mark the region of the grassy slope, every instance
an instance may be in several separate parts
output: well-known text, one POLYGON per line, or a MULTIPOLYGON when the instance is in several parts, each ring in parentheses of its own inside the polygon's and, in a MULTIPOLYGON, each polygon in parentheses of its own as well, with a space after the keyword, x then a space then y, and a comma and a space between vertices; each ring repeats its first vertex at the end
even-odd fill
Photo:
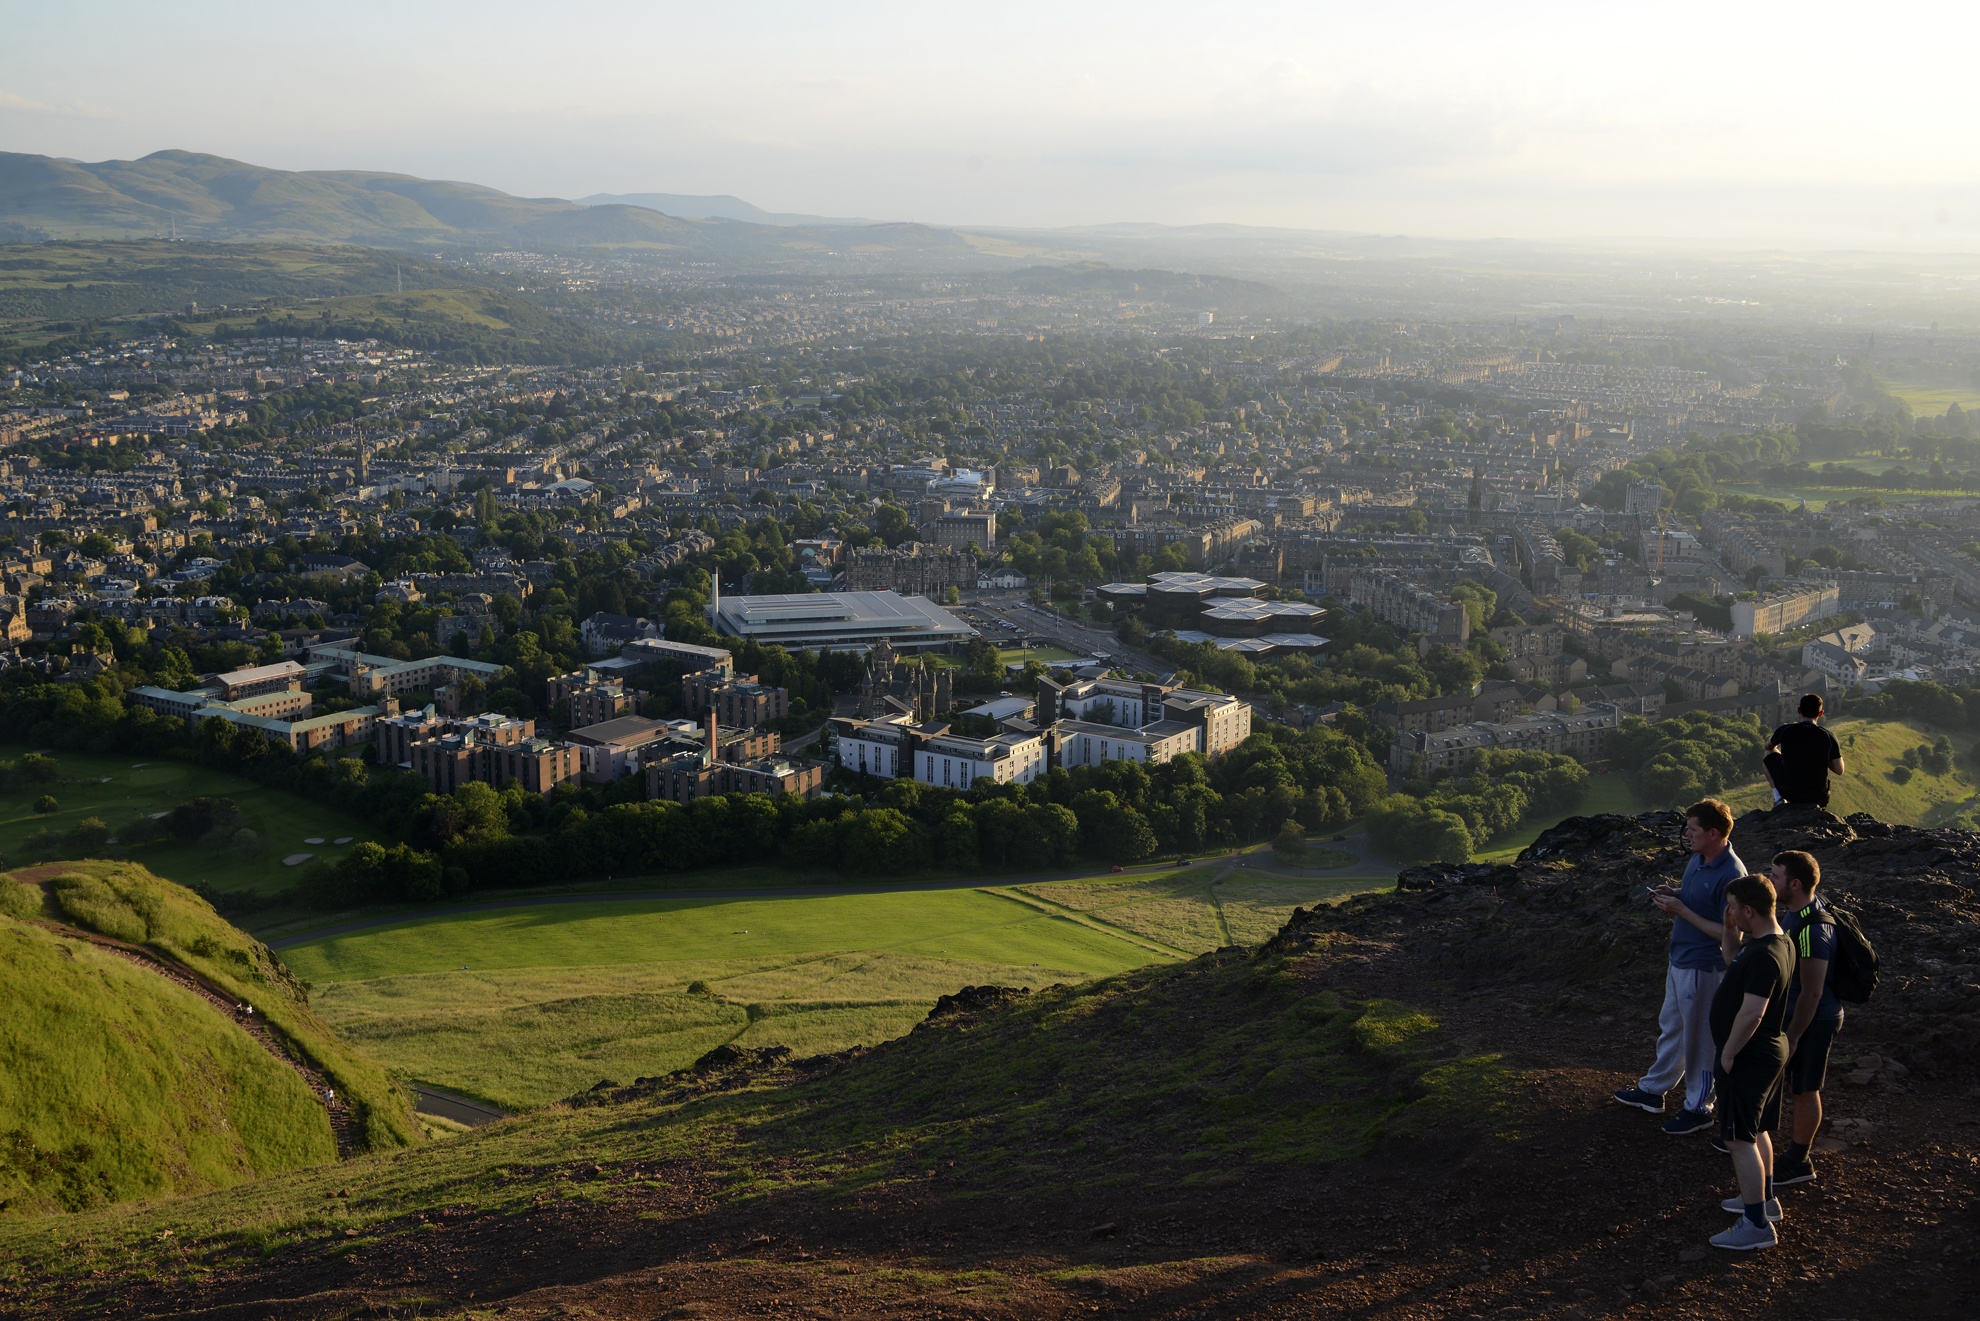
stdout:
POLYGON ((679 1068, 722 1042, 789 1046, 800 1054, 823 1053, 900 1035, 940 996, 969 984, 1042 985, 1090 979, 1164 958, 1166 953, 1130 938, 979 891, 949 890, 807 897, 609 901, 458 914, 337 937, 285 949, 289 966, 313 983, 325 1019, 400 1075, 521 1108, 568 1096, 604 1078, 626 1081, 679 1068), (696 980, 706 982, 710 994, 686 994, 696 980))
POLYGON ((404 1097, 375 1063, 347 1047, 308 1006, 299 986, 267 949, 223 920, 198 896, 131 863, 90 861, 65 863, 48 880, 53 899, 68 922, 120 940, 153 948, 193 970, 255 1009, 304 1058, 328 1077, 350 1106, 358 1140, 375 1151, 402 1146, 416 1140, 417 1127, 404 1097))
POLYGON ((326 1115, 303 1081, 204 999, 115 955, 32 924, 0 916, 0 1104, 0 1214, 76 1211, 128 1199, 200 1192, 335 1159, 337 1150, 326 1115))
MULTIPOLYGON (((1908 783, 1899 786, 1888 776, 1907 748, 1931 744, 1941 731, 1911 721, 1844 720, 1828 726, 1842 746, 1847 774, 1832 782, 1831 811, 1841 816, 1864 810, 1884 822, 1906 824, 1938 824, 1977 792, 1968 770, 1959 765, 1943 777, 1914 772, 1908 783)), ((1772 798, 1762 781, 1726 795, 1728 802, 1741 812, 1766 807, 1772 798)), ((1964 733, 1954 736, 1955 749, 1963 755, 1972 742, 1964 733)))
POLYGON ((637 1184, 572 1184, 566 1177, 574 1161, 655 1166, 676 1159, 711 1171, 710 1196, 734 1204, 806 1190, 827 1197, 896 1185, 909 1195, 939 1169, 947 1197, 983 1199, 983 1214, 1010 1216, 1012 1202, 1109 1186, 1139 1198, 1152 1214, 1191 1183, 1239 1181, 1247 1169, 1297 1162, 1315 1165, 1367 1153, 1385 1136, 1493 1126, 1503 1075, 1492 1058, 1461 1058, 1436 1021, 1392 1003, 1347 1001, 1323 987, 1320 954, 1293 958, 1210 955, 1185 964, 1147 967, 1082 987, 1053 989, 968 1021, 947 1020, 871 1050, 821 1079, 679 1102, 650 1099, 592 1109, 555 1108, 390 1159, 367 1158, 329 1172, 306 1172, 162 1209, 77 1223, 68 1249, 0 1227, 0 1253, 18 1253, 23 1276, 45 1288, 108 1261, 177 1273, 187 1269, 157 1238, 166 1227, 198 1246, 197 1269, 219 1268, 297 1243, 315 1252, 338 1251, 433 1227, 397 1217, 439 1204, 524 1211, 547 1195, 608 1199, 640 1193, 637 1184), (349 1200, 324 1197, 337 1186, 351 1189, 349 1200))
MULTIPOLYGON (((42 828, 65 831, 87 817, 101 818, 115 832, 136 819, 203 795, 229 797, 241 810, 247 827, 259 834, 266 852, 250 858, 226 849, 208 849, 195 842, 160 842, 134 850, 133 857, 155 873, 182 884, 208 882, 223 890, 247 889, 270 894, 295 884, 295 871, 282 865, 282 857, 304 851, 334 862, 355 846, 305 844, 307 838, 379 839, 378 833, 360 820, 315 801, 233 775, 173 760, 134 761, 120 757, 63 751, 55 758, 67 783, 0 791, 0 854, 18 861, 24 840, 42 828), (44 791, 56 797, 61 809, 49 816, 34 815, 30 806, 44 791)), ((31 749, 19 745, 0 747, 0 758, 12 759, 31 749)))

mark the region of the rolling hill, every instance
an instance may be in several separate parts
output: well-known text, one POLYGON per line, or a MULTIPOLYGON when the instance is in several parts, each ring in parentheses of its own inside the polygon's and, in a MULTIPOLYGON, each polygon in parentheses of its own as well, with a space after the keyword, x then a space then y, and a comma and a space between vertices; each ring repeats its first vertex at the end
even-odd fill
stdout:
POLYGON ((73 861, 0 878, 0 1074, 0 1215, 84 1210, 130 1199, 205 1191, 414 1141, 417 1127, 406 1101, 376 1065, 344 1046, 311 1012, 301 987, 262 946, 223 920, 191 892, 127 863, 73 861))
POLYGON ((167 149, 133 161, 80 162, 23 153, 0 153, 0 241, 133 240, 168 237, 232 243, 341 244, 434 251, 483 250, 514 247, 542 251, 625 250, 746 260, 773 260, 827 253, 936 253, 975 258, 978 251, 960 232, 915 225, 824 222, 814 231, 794 222, 811 218, 765 216, 772 224, 727 217, 723 199, 686 199, 705 215, 686 219, 645 205, 596 199, 590 204, 554 198, 522 198, 483 186, 374 171, 283 171, 202 153, 167 149))

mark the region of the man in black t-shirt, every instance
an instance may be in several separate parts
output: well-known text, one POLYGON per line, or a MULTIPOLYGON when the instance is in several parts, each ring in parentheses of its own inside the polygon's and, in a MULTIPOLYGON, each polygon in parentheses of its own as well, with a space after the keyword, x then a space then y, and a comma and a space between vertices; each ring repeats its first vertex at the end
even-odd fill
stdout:
POLYGON ((1829 801, 1829 775, 1841 776, 1845 769, 1840 747, 1833 736, 1818 724, 1824 713, 1823 699, 1817 694, 1806 694, 1797 705, 1801 721, 1778 727, 1767 740, 1763 765, 1774 792, 1775 802, 1804 803, 1826 807, 1829 801))
POLYGON ((1783 1028, 1795 957, 1792 946, 1775 918, 1776 891, 1768 879, 1748 874, 1728 884, 1721 949, 1728 967, 1710 1009, 1710 1026, 1717 1051, 1717 1094, 1722 1138, 1728 1146, 1740 1188, 1738 1198, 1723 1205, 1743 1212, 1740 1221, 1710 1240, 1713 1246, 1734 1250, 1754 1250, 1775 1246, 1777 1237, 1771 1221, 1781 1215, 1771 1187, 1773 1155, 1770 1133, 1780 1120, 1784 1071, 1790 1053, 1783 1028))

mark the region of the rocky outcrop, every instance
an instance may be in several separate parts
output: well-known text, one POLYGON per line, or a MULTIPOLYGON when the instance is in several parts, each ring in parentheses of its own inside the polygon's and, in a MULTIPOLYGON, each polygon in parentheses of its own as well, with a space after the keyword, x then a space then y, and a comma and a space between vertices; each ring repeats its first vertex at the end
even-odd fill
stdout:
MULTIPOLYGON (((1575 817, 1543 833, 1512 865, 1446 864, 1409 868, 1398 877, 1398 891, 1294 915, 1270 948, 1323 943, 1333 932, 1397 942, 1459 985, 1484 991, 1520 987, 1523 999, 1539 988, 1561 1009, 1601 1013, 1634 1001, 1645 986, 1661 985, 1671 921, 1651 905, 1646 887, 1679 877, 1687 858, 1679 812, 1575 817)), ((1877 1062, 1862 1073, 1880 1082, 1903 1077, 1898 1069, 1929 1076, 1973 1073, 1980 1060, 1980 833, 1886 824, 1860 814, 1844 821, 1819 808, 1792 805, 1741 816, 1731 842, 1751 871, 1764 871, 1777 851, 1810 851, 1823 866, 1825 899, 1855 914, 1880 952, 1883 979, 1871 1004, 1850 1008, 1849 1051, 1877 1062)))

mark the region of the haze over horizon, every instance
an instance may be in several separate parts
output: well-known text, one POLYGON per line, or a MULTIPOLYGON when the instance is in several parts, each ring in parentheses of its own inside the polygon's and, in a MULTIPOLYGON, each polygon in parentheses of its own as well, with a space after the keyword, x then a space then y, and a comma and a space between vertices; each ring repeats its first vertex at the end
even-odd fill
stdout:
POLYGON ((1537 2, 1490 10, 1434 2, 1401 15, 1342 5, 1245 4, 1206 14, 1175 4, 1007 7, 992 20, 881 3, 828 11, 782 3, 714 13, 692 6, 592 4, 549 21, 523 5, 350 6, 308 14, 204 3, 165 9, 110 2, 58 7, 10 5, 11 40, 0 53, 0 148, 92 160, 185 148, 287 169, 376 169, 480 183, 530 197, 652 192, 736 195, 766 210, 1006 227, 1222 223, 1463 238, 1640 239, 1790 247, 1980 249, 1980 169, 1969 146, 1980 116, 1956 79, 1931 74, 1931 51, 1961 49, 1980 23, 1970 11, 1901 4, 1863 31, 1840 6, 1666 6, 1653 16, 1537 2))

